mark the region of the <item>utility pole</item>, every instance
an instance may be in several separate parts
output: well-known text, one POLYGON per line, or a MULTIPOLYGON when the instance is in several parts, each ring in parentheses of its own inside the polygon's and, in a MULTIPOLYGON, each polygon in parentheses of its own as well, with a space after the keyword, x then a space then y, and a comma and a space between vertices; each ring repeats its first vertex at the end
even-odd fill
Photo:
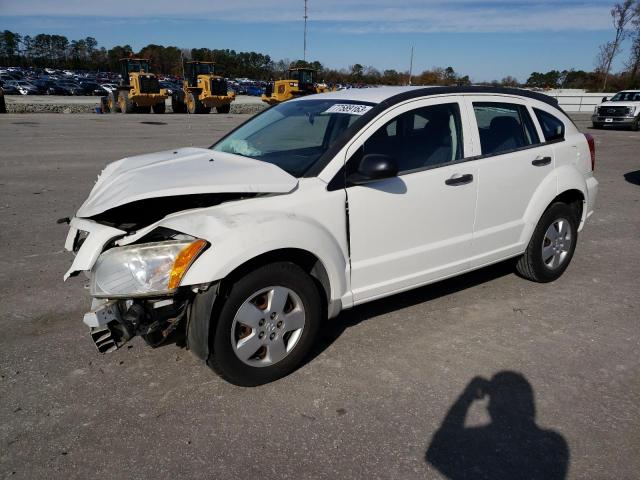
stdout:
POLYGON ((408 85, 411 86, 412 70, 413 61, 414 51, 414 46, 411 47, 410 67, 409 72, 409 76, 408 85))
POLYGON ((303 55, 303 59, 306 63, 307 43, 307 17, 308 19, 307 10, 307 0, 304 0, 304 38, 303 55))

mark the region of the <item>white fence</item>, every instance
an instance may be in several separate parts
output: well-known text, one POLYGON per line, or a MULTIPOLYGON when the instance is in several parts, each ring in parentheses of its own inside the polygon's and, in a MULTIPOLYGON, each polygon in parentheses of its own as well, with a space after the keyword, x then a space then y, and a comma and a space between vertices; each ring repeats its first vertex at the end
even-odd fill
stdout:
POLYGON ((549 92, 542 92, 558 100, 560 106, 567 112, 576 112, 591 113, 594 111, 594 107, 602 102, 603 97, 611 98, 615 93, 576 93, 547 91, 549 92))

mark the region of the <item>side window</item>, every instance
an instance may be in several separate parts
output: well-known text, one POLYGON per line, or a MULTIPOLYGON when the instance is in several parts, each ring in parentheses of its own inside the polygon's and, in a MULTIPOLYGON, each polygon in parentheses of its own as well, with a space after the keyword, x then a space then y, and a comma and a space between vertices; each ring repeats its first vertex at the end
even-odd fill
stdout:
POLYGON ((401 114, 380 128, 366 141, 361 150, 354 160, 368 154, 376 153, 392 156, 398 163, 400 173, 446 164, 463 158, 462 126, 459 107, 457 103, 438 105, 424 107, 401 114))
POLYGON ((565 128, 564 123, 554 116, 542 110, 536 109, 534 107, 534 112, 540 124, 546 141, 549 142, 553 141, 564 140, 565 132, 565 128))
POLYGON ((540 143, 538 136, 526 107, 515 104, 492 102, 473 102, 474 110, 479 130, 482 151, 482 155, 494 155, 524 147, 540 143))

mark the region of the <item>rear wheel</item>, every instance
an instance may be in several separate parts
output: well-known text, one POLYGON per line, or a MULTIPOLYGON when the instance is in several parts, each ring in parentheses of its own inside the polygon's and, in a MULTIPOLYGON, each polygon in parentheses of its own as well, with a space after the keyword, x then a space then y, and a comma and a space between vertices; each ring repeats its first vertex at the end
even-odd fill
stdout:
POLYGON ((166 110, 166 104, 164 100, 161 102, 157 103, 153 105, 153 110, 154 114, 164 114, 166 110))
POLYGON ((315 342, 321 321, 322 309, 319 292, 312 278, 294 263, 278 262, 261 267, 241 278, 232 285, 220 310, 215 327, 215 335, 210 343, 211 356, 208 363, 210 367, 226 380, 234 384, 244 386, 256 386, 273 381, 289 374, 299 367, 315 342))
POLYGON ((231 104, 227 104, 219 107, 216 107, 216 112, 220 114, 228 114, 230 111, 231 104))
POLYGON ((173 113, 186 113, 187 111, 187 107, 184 101, 183 102, 184 97, 182 95, 178 95, 174 94, 172 97, 171 101, 171 105, 173 113))
POLYGON ((577 241, 577 230, 578 220, 575 211, 568 204, 558 202, 551 205, 543 215, 535 229, 526 251, 518 261, 516 267, 519 274, 530 280, 543 283, 550 282, 560 277, 568 266, 573 256, 577 241))
POLYGON ((135 107, 134 103, 130 100, 128 91, 120 91, 119 94, 118 101, 120 112, 129 114, 135 112, 135 107))

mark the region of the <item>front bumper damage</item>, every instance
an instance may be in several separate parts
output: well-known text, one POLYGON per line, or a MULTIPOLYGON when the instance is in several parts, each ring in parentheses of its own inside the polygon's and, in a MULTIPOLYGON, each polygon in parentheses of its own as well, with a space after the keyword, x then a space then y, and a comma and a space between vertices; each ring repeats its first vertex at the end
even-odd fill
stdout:
POLYGON ((83 322, 89 327, 91 338, 100 353, 110 353, 120 348, 135 336, 141 336, 150 346, 155 347, 165 342, 178 328, 183 326, 191 299, 191 295, 182 294, 172 298, 154 299, 139 299, 119 300, 93 299, 91 310, 84 315, 83 322))
MULTIPOLYGON (((107 353, 115 351, 120 348, 135 336, 141 336, 147 344, 156 347, 167 341, 175 333, 180 334, 186 327, 192 303, 199 297, 211 298, 210 285, 183 286, 170 295, 155 297, 121 298, 116 299, 100 298, 93 298, 90 311, 84 314, 83 321, 89 328, 91 338, 100 353, 107 353)), ((89 276, 100 254, 111 245, 116 245, 128 232, 87 219, 73 218, 70 222, 70 228, 65 245, 66 249, 73 252, 75 256, 72 266, 65 275, 65 280, 82 272, 89 276)), ((196 346, 197 351, 207 350, 207 346, 196 346)), ((208 331, 208 325, 196 327, 208 331)))

